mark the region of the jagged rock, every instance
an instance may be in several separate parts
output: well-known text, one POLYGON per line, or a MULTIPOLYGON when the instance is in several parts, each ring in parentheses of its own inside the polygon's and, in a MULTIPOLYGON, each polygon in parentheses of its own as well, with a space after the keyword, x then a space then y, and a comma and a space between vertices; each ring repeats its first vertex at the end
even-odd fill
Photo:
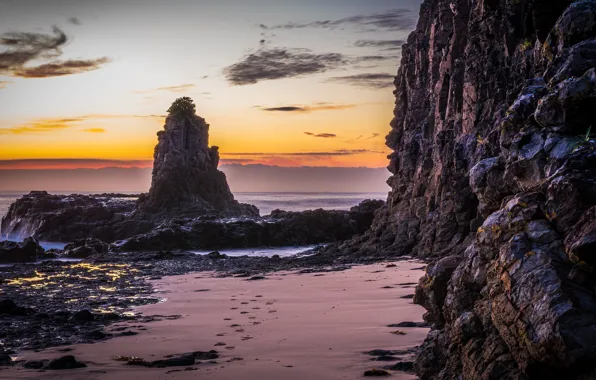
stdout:
POLYGON ((204 217, 192 219, 178 219, 162 224, 149 233, 136 236, 113 244, 112 251, 130 251, 186 249, 203 249, 207 250, 227 248, 304 245, 333 242, 348 239, 367 230, 370 226, 374 213, 382 203, 377 202, 363 201, 363 206, 350 211, 314 210, 299 212, 290 212, 275 210, 265 218, 247 218, 219 219, 211 217, 204 217))
POLYGON ((32 191, 11 205, 6 215, 2 218, 1 231, 2 237, 17 239, 24 237, 32 236, 40 240, 66 242, 87 238, 93 236, 105 241, 111 241, 147 231, 151 228, 152 224, 146 221, 125 222, 125 220, 135 208, 136 196, 119 194, 83 195, 51 195, 44 191, 32 191))
POLYGON ((55 359, 49 362, 44 368, 48 370, 64 370, 82 368, 87 367, 87 365, 83 363, 77 361, 73 355, 67 355, 62 357, 55 359))
POLYGON ((45 258, 50 257, 46 255, 44 250, 34 238, 26 238, 24 241, 19 243, 10 241, 4 241, 0 242, 0 263, 7 263, 30 262, 36 261, 45 258))
POLYGON ((63 255, 67 257, 76 258, 86 258, 92 255, 95 255, 108 253, 109 249, 109 244, 102 241, 98 239, 92 238, 88 238, 86 239, 79 239, 72 243, 68 244, 64 247, 63 255))
POLYGON ((211 213, 215 213, 225 216, 258 216, 258 209, 251 205, 244 205, 236 202, 230 190, 224 173, 218 170, 219 158, 218 146, 208 147, 209 126, 204 119, 194 114, 194 105, 189 98, 180 98, 173 104, 162 131, 158 132, 158 143, 155 148, 151 188, 140 204, 141 210, 156 214, 167 213, 169 214, 195 216, 211 213), (187 107, 183 110, 180 106, 187 107))
POLYGON ((386 205, 377 212, 370 230, 343 243, 332 245, 322 252, 331 255, 341 252, 357 258, 407 255, 433 260, 417 287, 414 301, 427 309, 424 319, 433 326, 413 364, 421 380, 556 379, 584 380, 596 378, 596 279, 594 275, 596 236, 596 143, 592 126, 596 104, 596 0, 424 0, 421 5, 418 25, 403 47, 401 64, 395 82, 396 107, 386 143, 393 151, 389 156, 391 192, 386 205))

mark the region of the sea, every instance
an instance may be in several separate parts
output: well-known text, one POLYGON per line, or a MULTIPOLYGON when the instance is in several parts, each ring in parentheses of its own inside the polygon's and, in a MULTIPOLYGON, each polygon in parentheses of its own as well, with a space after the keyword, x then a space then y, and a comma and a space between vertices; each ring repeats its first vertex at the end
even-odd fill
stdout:
MULTIPOLYGON (((375 192, 365 193, 292 193, 257 192, 253 193, 234 193, 235 198, 240 202, 252 204, 258 207, 262 216, 267 215, 277 208, 288 211, 302 211, 322 208, 325 209, 348 210, 362 201, 368 199, 377 199, 386 200, 388 194, 375 192)), ((247 255, 252 256, 270 256, 276 254, 283 256, 287 256, 299 253, 312 248, 313 247, 296 247, 230 250, 219 252, 233 256, 247 255)), ((27 192, 0 192, 0 216, 4 216, 12 203, 27 192)), ((46 249, 63 247, 64 243, 40 242, 46 249)), ((74 192, 63 191, 56 194, 70 194, 74 192)), ((205 252, 196 252, 200 255, 205 252)))

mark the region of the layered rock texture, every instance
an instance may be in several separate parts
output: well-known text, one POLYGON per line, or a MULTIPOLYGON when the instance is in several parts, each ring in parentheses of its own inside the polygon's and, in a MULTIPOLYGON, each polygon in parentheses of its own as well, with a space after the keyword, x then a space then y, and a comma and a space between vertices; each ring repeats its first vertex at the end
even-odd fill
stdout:
POLYGON ((415 301, 428 309, 425 319, 434 325, 414 365, 420 379, 596 379, 596 278, 593 274, 596 254, 596 143, 591 137, 596 100, 596 0, 424 0, 418 25, 404 46, 401 66, 395 81, 396 106, 387 145, 395 151, 390 155, 391 191, 387 204, 378 214, 370 231, 340 246, 347 254, 376 255, 411 255, 434 260, 417 289, 415 301))
POLYGON ((204 119, 191 112, 172 112, 167 118, 163 130, 158 133, 158 143, 155 148, 152 184, 148 195, 141 200, 139 209, 153 214, 200 215, 214 212, 226 216, 258 216, 258 209, 250 205, 242 205, 236 201, 228 186, 225 174, 218 170, 219 158, 218 146, 208 147, 208 136, 209 126, 204 119))

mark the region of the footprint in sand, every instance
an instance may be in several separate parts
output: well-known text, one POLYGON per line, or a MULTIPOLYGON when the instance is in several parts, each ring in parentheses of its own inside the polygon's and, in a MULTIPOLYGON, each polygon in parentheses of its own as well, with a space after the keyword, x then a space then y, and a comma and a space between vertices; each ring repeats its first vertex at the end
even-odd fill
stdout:
POLYGON ((221 337, 225 336, 227 334, 223 333, 219 333, 217 334, 216 335, 216 336, 221 337))
POLYGON ((237 324, 233 324, 229 326, 232 328, 241 327, 241 325, 237 324))
POLYGON ((242 329, 238 329, 234 331, 238 332, 243 332, 246 330, 242 329))
POLYGON ((258 325, 262 323, 261 322, 256 321, 251 323, 254 325, 258 325))
POLYGON ((265 304, 268 305, 273 305, 274 303, 274 301, 269 301, 265 304))
POLYGON ((260 310, 260 308, 258 307, 254 307, 251 309, 256 310, 260 310))
POLYGON ((250 319, 253 320, 251 319, 256 319, 256 317, 255 316, 252 316, 248 318, 250 319))
POLYGON ((257 295, 254 297, 260 298, 264 296, 261 295, 257 295))
POLYGON ((233 319, 232 318, 224 318, 225 321, 229 321, 233 319))
POLYGON ((243 311, 239 314, 247 314, 250 312, 244 311, 243 311))
POLYGON ((243 341, 249 340, 254 338, 251 336, 245 336, 240 339, 243 341))
POLYGON ((241 302, 242 305, 246 305, 250 303, 249 302, 241 302))
POLYGON ((236 310, 239 308, 237 307, 232 307, 231 310, 236 310))
POLYGON ((226 346, 225 349, 230 350, 234 350, 235 348, 235 346, 226 346))
POLYGON ((226 343, 223 342, 219 342, 214 345, 215 346, 226 346, 226 343))
POLYGON ((252 302, 256 302, 258 300, 254 299, 249 300, 252 302))
POLYGON ((278 311, 274 309, 271 310, 269 310, 268 313, 275 313, 278 311))

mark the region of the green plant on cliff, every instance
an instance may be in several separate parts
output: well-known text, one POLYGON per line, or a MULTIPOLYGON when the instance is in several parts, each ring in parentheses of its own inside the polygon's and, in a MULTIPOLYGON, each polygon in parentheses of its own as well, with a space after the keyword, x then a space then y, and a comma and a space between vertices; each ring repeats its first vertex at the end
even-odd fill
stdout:
POLYGON ((175 115, 190 116, 195 114, 196 110, 195 105, 193 101, 190 97, 180 97, 175 100, 170 107, 167 112, 171 115, 175 115))

